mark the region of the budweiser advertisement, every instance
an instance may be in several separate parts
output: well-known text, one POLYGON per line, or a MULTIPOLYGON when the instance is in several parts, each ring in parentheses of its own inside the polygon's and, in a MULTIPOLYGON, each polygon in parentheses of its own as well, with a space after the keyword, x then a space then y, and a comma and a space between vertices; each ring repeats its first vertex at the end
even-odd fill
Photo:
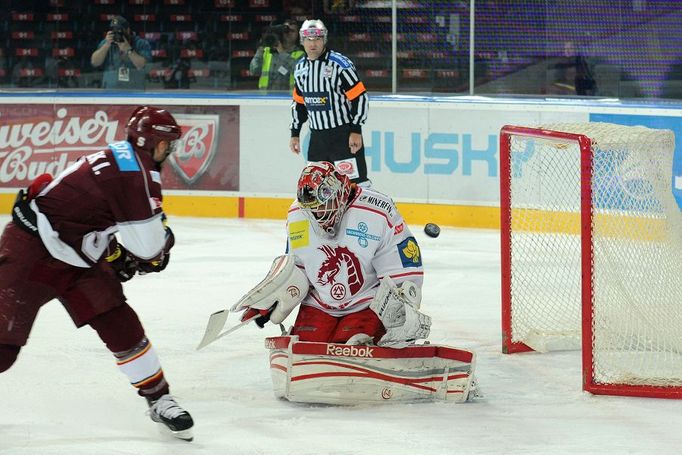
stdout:
MULTIPOLYGON (((46 172, 55 176, 80 157, 102 150, 110 143, 126 139, 125 126, 131 113, 138 106, 104 105, 81 105, 77 104, 59 105, 4 105, 0 120, 0 188, 18 188, 27 186, 35 177, 46 172)), ((174 116, 182 128, 183 133, 177 150, 169 159, 162 172, 164 189, 226 191, 235 191, 239 189, 239 106, 212 106, 208 107, 180 106, 166 107, 174 116)))

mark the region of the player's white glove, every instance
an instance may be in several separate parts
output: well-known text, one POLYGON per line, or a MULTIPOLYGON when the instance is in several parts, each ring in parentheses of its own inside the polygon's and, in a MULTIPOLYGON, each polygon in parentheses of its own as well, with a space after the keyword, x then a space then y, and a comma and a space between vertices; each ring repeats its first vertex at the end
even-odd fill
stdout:
POLYGON ((431 320, 429 316, 418 311, 421 301, 421 290, 417 285, 409 281, 404 281, 399 287, 387 276, 382 281, 375 297, 369 307, 378 315, 387 332, 379 341, 379 346, 392 346, 405 345, 417 339, 427 338, 430 332, 431 320))

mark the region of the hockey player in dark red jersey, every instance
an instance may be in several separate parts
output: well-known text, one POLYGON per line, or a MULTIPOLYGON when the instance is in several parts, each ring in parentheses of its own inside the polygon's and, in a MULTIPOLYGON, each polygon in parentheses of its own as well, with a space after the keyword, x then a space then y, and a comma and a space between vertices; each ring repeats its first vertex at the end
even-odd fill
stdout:
POLYGON ((12 211, 12 220, 5 228, 0 239, 0 373, 9 369, 16 360, 21 348, 26 343, 40 306, 57 298, 66 309, 77 326, 90 325, 113 354, 120 369, 148 402, 152 420, 165 425, 179 439, 192 440, 193 419, 172 397, 158 357, 147 337, 137 315, 127 302, 121 284, 139 273, 161 272, 167 266, 174 241, 173 232, 167 227, 162 207, 160 168, 181 135, 181 129, 169 111, 144 105, 133 112, 126 126, 127 140, 110 144, 108 148, 80 159, 53 179, 47 174, 36 179, 26 191, 20 191, 12 211))

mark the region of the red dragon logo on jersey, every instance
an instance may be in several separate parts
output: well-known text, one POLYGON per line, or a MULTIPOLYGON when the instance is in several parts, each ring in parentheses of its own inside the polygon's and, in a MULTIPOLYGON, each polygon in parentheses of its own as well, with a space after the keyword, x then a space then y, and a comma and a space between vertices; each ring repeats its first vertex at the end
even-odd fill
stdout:
POLYGON ((322 285, 334 285, 337 274, 341 271, 342 263, 346 266, 348 278, 348 285, 351 295, 355 295, 362 287, 364 283, 364 278, 362 274, 360 262, 353 252, 346 247, 342 247, 338 246, 334 248, 324 245, 319 248, 328 258, 322 264, 318 272, 318 278, 317 282, 322 285))

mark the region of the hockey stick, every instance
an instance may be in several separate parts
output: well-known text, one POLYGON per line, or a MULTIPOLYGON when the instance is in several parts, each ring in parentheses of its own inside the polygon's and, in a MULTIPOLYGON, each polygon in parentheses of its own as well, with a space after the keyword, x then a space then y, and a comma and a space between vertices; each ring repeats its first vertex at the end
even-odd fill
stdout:
POLYGON ((278 302, 273 300, 277 291, 287 284, 295 267, 293 256, 283 254, 275 259, 267 276, 253 289, 245 295, 229 309, 220 310, 210 315, 203 339, 198 346, 197 350, 201 349, 211 343, 235 330, 251 321, 256 320, 257 325, 262 328, 269 319, 271 313, 277 306, 278 302), (239 312, 247 309, 251 311, 257 311, 255 315, 222 333, 220 333, 225 325, 229 312, 239 312))
POLYGON ((203 337, 196 349, 197 351, 219 339, 235 331, 245 325, 261 317, 261 315, 257 314, 222 332, 221 332, 226 322, 230 310, 225 309, 211 314, 203 337))

